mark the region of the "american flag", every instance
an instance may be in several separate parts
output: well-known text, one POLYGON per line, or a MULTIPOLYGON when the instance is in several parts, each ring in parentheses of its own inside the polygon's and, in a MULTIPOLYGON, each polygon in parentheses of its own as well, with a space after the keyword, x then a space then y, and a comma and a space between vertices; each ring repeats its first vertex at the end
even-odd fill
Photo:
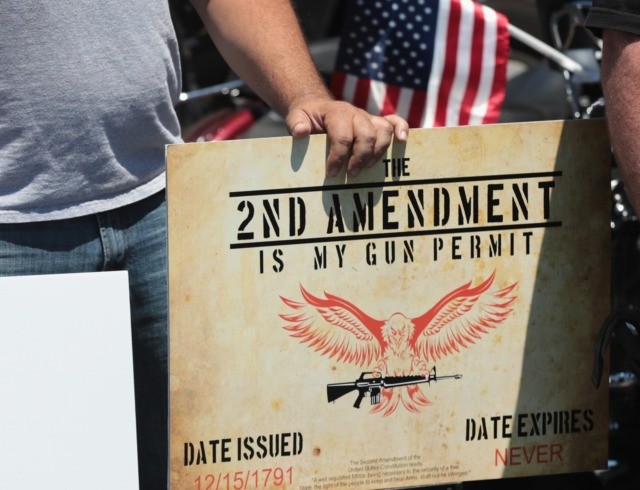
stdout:
POLYGON ((411 127, 430 127, 484 124, 497 122, 504 97, 509 41, 508 23, 505 17, 494 10, 471 0, 349 0, 335 68, 331 81, 331 88, 336 97, 379 115, 398 114, 405 118, 411 127))

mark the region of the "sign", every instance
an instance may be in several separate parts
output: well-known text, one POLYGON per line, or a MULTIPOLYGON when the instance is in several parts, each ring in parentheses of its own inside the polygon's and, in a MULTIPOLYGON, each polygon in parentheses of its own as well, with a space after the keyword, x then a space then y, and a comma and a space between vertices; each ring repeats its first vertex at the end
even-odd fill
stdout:
POLYGON ((89 488, 101 490, 138 488, 135 409, 128 278, 127 271, 41 275, 0 278, 0 385, 3 391, 0 411, 0 457, 3 463, 0 473, 0 488, 89 488))
POLYGON ((607 386, 596 389, 590 382, 596 333, 609 312, 609 208, 610 154, 603 121, 569 121, 412 130, 407 144, 395 142, 381 162, 356 178, 325 178, 326 136, 303 139, 279 138, 174 145, 168 148, 171 392, 171 485, 178 489, 286 488, 309 489, 384 488, 606 469, 608 422, 607 386))

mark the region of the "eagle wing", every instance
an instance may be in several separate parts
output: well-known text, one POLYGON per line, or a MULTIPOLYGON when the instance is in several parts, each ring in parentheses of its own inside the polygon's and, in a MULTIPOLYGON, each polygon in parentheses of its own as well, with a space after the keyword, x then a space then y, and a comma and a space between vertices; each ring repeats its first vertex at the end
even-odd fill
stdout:
POLYGON ((287 323, 285 328, 291 336, 324 355, 339 361, 360 366, 368 364, 379 359, 383 350, 384 341, 381 333, 381 328, 384 322, 370 317, 350 302, 325 292, 325 298, 316 297, 300 286, 303 301, 296 301, 280 296, 281 300, 293 311, 288 313, 279 314, 287 323))
POLYGON ((453 352, 458 352, 460 347, 467 347, 504 321, 512 311, 512 304, 517 296, 513 294, 513 289, 517 286, 517 282, 499 290, 489 291, 495 276, 495 270, 489 277, 477 286, 472 286, 471 282, 465 284, 446 295, 427 312, 413 320, 415 328, 412 343, 415 350, 426 362, 435 361, 453 352))

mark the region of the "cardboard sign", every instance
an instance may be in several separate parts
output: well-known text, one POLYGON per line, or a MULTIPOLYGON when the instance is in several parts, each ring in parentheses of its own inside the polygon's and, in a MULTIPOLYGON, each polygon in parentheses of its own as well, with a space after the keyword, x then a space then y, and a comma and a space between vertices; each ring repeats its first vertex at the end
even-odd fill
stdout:
POLYGON ((385 488, 569 472, 606 468, 608 421, 607 386, 596 389, 590 382, 596 333, 609 311, 609 203, 610 155, 603 121, 573 121, 412 130, 407 144, 394 143, 381 163, 356 178, 325 178, 326 136, 297 140, 282 138, 177 145, 168 148, 171 382, 171 484, 177 489, 288 488, 308 489, 385 488))

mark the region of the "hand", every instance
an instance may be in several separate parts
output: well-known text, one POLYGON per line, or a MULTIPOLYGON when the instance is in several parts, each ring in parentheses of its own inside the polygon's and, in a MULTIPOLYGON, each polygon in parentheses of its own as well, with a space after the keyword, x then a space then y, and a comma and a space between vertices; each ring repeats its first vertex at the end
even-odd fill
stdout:
POLYGON ((348 103, 320 96, 312 96, 293 103, 286 117, 286 124, 292 137, 303 137, 315 133, 327 132, 330 147, 326 165, 326 174, 331 177, 336 176, 345 166, 349 176, 355 177, 365 168, 369 168, 379 161, 391 143, 393 135, 398 141, 407 141, 409 127, 408 123, 398 115, 375 116, 348 103))

